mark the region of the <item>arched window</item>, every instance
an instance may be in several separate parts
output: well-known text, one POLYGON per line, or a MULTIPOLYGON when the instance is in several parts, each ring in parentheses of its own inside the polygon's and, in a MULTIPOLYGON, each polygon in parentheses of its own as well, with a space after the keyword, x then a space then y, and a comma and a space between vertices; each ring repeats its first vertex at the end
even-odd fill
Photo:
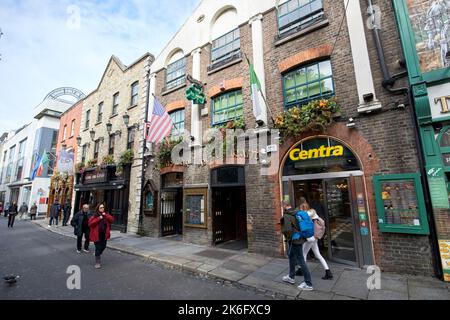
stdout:
POLYGON ((238 19, 236 8, 231 7, 224 10, 213 20, 211 28, 212 49, 211 52, 211 62, 212 66, 229 62, 239 57, 240 57, 240 31, 238 27, 238 19))
POLYGON ((179 50, 171 55, 167 62, 166 77, 166 90, 168 90, 181 85, 185 83, 186 67, 186 60, 184 56, 183 51, 179 50))

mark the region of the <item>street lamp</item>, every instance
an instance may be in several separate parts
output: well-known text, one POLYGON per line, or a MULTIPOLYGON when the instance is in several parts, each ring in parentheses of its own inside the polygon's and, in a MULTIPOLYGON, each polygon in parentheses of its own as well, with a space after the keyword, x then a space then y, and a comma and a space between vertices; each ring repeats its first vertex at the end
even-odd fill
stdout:
POLYGON ((126 111, 125 114, 123 116, 123 120, 125 125, 128 126, 129 124, 130 117, 126 111))
POLYGON ((78 135, 77 139, 76 137, 77 143, 77 144, 80 148, 81 146, 82 139, 80 135, 78 135))
POLYGON ((110 121, 108 121, 107 125, 106 123, 107 132, 110 133, 112 130, 112 125, 110 121))
POLYGON ((91 129, 90 134, 91 140, 94 141, 95 137, 95 133, 96 133, 94 129, 91 129))

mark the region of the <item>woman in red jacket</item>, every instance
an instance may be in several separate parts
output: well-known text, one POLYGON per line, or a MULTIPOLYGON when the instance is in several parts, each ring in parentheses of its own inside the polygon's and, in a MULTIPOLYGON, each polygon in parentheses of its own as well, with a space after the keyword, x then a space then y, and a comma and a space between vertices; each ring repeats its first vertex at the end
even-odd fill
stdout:
POLYGON ((107 246, 107 242, 110 238, 110 231, 111 223, 115 220, 110 214, 106 213, 105 205, 102 203, 97 206, 94 214, 90 218, 88 224, 90 231, 90 241, 95 243, 95 257, 96 261, 95 268, 100 270, 101 266, 101 255, 107 246))

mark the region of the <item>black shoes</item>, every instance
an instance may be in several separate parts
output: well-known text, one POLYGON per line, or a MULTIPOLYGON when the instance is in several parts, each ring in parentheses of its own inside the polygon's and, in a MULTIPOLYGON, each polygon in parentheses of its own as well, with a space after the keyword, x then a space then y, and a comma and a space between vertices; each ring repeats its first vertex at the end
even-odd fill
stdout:
POLYGON ((332 280, 333 278, 333 276, 330 270, 326 270, 325 276, 321 278, 324 280, 332 280))
POLYGON ((300 268, 298 268, 295 274, 297 276, 303 276, 304 275, 302 269, 300 268))

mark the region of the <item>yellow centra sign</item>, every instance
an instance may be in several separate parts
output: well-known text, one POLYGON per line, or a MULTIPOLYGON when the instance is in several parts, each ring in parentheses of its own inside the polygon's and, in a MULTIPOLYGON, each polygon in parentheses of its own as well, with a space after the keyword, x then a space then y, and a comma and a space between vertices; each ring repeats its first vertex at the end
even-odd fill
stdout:
POLYGON ((290 152, 290 158, 292 161, 296 161, 314 159, 323 158, 336 157, 340 157, 344 155, 344 146, 335 146, 329 147, 321 146, 320 148, 307 150, 302 150, 298 148, 294 149, 290 152))

